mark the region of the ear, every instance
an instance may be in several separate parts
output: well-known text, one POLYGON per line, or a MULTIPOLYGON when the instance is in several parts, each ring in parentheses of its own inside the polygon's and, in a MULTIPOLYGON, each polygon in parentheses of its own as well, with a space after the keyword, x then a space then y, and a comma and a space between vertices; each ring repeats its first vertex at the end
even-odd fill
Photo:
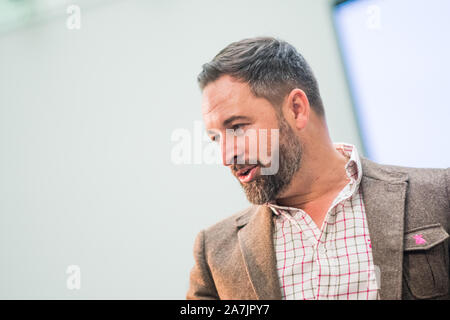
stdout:
POLYGON ((304 91, 300 89, 296 88, 291 91, 287 98, 287 110, 292 116, 296 127, 301 130, 305 127, 308 122, 310 114, 310 105, 307 97, 304 91))

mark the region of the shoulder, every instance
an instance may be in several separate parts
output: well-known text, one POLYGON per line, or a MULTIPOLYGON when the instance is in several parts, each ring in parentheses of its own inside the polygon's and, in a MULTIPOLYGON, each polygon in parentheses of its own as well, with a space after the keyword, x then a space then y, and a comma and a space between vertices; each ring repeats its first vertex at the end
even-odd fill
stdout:
POLYGON ((243 219, 248 219, 256 212, 257 206, 252 205, 231 215, 224 219, 210 226, 204 230, 206 240, 214 241, 215 242, 227 240, 232 236, 236 234, 238 229, 239 221, 243 219), (213 237, 215 239, 210 239, 213 237))
MULTIPOLYGON (((438 222, 450 229, 450 169, 430 168, 418 168, 379 164, 362 157, 361 161, 364 179, 367 185, 375 183, 380 186, 387 185, 387 189, 377 189, 378 191, 383 190, 389 190, 392 184, 406 184, 405 202, 407 215, 411 221, 421 221, 426 218, 431 221, 438 222), (378 183, 372 181, 378 179, 378 183)), ((383 197, 378 194, 377 199, 383 199, 383 197)))
POLYGON ((390 165, 380 164, 372 161, 361 156, 361 161, 363 169, 363 175, 370 178, 380 180, 393 180, 396 178, 407 179, 409 184, 420 186, 436 187, 441 189, 444 188, 446 192, 450 183, 450 168, 420 168, 390 165))
POLYGON ((204 229, 198 234, 201 236, 196 238, 200 241, 198 246, 202 252, 209 264, 216 265, 226 265, 233 256, 237 254, 240 255, 239 247, 238 232, 240 221, 248 219, 256 212, 256 206, 252 206, 235 213, 220 221, 204 229))

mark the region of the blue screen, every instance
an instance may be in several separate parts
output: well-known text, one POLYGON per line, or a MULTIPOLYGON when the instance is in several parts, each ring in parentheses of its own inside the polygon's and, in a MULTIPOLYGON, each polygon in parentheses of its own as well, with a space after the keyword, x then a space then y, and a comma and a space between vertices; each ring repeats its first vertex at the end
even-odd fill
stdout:
POLYGON ((450 167, 450 0, 355 0, 341 3, 334 7, 334 20, 340 46, 362 139, 367 157, 380 163, 419 167, 450 167))

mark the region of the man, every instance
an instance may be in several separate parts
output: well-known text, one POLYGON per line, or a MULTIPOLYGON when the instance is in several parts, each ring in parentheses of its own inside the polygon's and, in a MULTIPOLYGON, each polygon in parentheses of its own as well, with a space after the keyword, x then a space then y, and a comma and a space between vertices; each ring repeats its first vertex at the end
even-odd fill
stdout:
MULTIPOLYGON (((195 264, 191 272, 188 299, 449 299, 449 261, 448 232, 450 224, 450 169, 419 169, 380 165, 359 156, 355 147, 349 144, 333 144, 328 133, 324 110, 316 80, 306 61, 290 44, 274 38, 263 37, 242 40, 229 45, 217 54, 212 61, 204 65, 198 79, 203 94, 202 113, 209 136, 220 145, 224 163, 239 180, 252 206, 200 232, 196 239, 194 249, 195 264), (251 151, 248 144, 229 143, 244 136, 249 141, 252 136, 245 133, 257 131, 256 140, 262 141, 262 133, 278 134, 280 141, 270 142, 268 157, 251 151), (273 174, 263 174, 270 166, 278 169, 273 174)), ((267 137, 263 141, 273 141, 267 137)))

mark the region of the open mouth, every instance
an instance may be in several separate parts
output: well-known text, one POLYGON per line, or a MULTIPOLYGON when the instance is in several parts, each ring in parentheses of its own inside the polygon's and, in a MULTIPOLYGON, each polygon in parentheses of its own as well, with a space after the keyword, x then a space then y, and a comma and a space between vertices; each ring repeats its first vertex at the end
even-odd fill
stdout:
POLYGON ((254 166, 247 167, 240 170, 236 174, 238 178, 241 183, 245 183, 249 182, 255 178, 256 177, 259 166, 257 165, 252 165, 254 166))

